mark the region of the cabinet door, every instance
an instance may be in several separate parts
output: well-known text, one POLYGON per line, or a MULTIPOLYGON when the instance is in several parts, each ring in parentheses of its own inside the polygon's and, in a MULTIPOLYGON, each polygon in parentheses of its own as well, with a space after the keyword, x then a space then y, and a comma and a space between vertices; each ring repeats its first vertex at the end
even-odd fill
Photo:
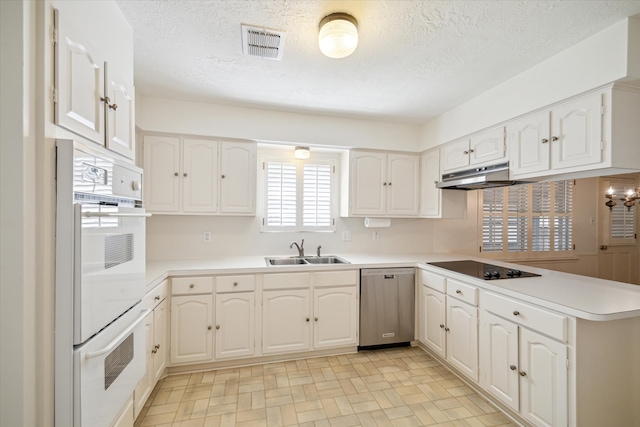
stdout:
POLYGON ((105 127, 107 132, 106 141, 107 148, 131 159, 135 159, 135 97, 133 83, 125 81, 117 71, 107 63, 105 65, 105 90, 109 98, 109 104, 106 108, 106 120, 105 127))
POLYGON ((351 214, 358 215, 384 215, 386 210, 385 199, 387 186, 386 175, 386 154, 367 152, 351 152, 350 179, 350 200, 351 214))
POLYGON ((567 425, 568 390, 567 385, 568 378, 567 369, 567 346, 524 328, 520 328, 520 358, 521 414, 534 425, 547 427, 567 425))
POLYGON ((429 217, 436 217, 440 216, 441 198, 442 190, 436 188, 436 184, 440 181, 441 177, 440 172, 440 154, 438 150, 434 150, 424 154, 421 157, 420 174, 421 178, 420 187, 420 216, 429 217))
POLYGON ((255 214, 256 184, 256 171, 257 167, 256 158, 256 145, 252 143, 237 143, 225 141, 220 143, 220 154, 221 158, 220 167, 220 213, 237 214, 255 214))
POLYGON ((218 179, 218 141, 195 139, 184 139, 182 143, 182 171, 180 179, 182 180, 182 211, 188 213, 196 212, 203 213, 211 213, 216 212, 218 203, 218 191, 217 187, 218 179))
POLYGON ((216 294, 216 328, 215 353, 217 359, 246 356, 252 356, 255 352, 255 297, 253 292, 248 292, 244 293, 216 294))
POLYGON ((310 313, 310 292, 307 288, 302 290, 263 291, 263 354, 282 353, 293 351, 302 351, 310 349, 311 318, 310 313))
POLYGON ((175 364, 212 361, 213 357, 213 299, 212 295, 191 295, 187 296, 174 296, 171 300, 171 330, 170 363, 175 364))
POLYGON ((154 386, 166 368, 167 356, 168 352, 167 337, 168 307, 168 300, 165 299, 155 308, 153 313, 154 319, 154 325, 153 336, 154 348, 152 349, 153 355, 153 370, 154 386))
POLYGON ((357 345, 358 314, 357 305, 357 286, 314 289, 314 349, 357 345))
POLYGON ((412 216, 418 215, 419 207, 419 157, 414 155, 388 154, 387 159, 388 166, 387 180, 386 211, 389 215, 412 216))
POLYGON ((552 117, 551 135, 552 169, 559 169, 598 163, 602 161, 601 141, 602 137, 602 95, 597 93, 554 108, 551 113, 552 117))
POLYGON ((446 304, 445 295, 432 289, 423 286, 424 297, 425 327, 425 344, 442 357, 446 357, 446 334, 445 330, 446 324, 446 304))
POLYGON ((488 131, 473 135, 470 139, 469 150, 469 164, 474 165, 495 162, 501 159, 504 159, 506 154, 505 145, 505 132, 504 127, 500 127, 488 131))
POLYGON ((137 418, 155 385, 153 358, 154 342, 153 336, 154 322, 154 313, 150 313, 144 318, 145 339, 146 347, 145 354, 146 368, 144 373, 137 385, 134 392, 134 418, 137 418))
POLYGON ((453 170, 463 168, 469 165, 470 158, 469 155, 469 139, 465 138, 444 145, 441 149, 442 163, 441 163, 443 172, 447 172, 453 170))
POLYGON ((60 126, 103 146, 105 142, 104 120, 105 112, 103 101, 104 97, 104 59, 87 40, 70 22, 66 21, 60 12, 56 11, 55 16, 58 39, 56 46, 55 57, 57 101, 55 103, 55 123, 60 126))
POLYGON ((178 212, 180 208, 180 142, 178 138, 151 136, 144 136, 144 181, 143 198, 147 211, 178 212))
POLYGON ((512 122, 507 125, 507 132, 510 154, 510 173, 514 177, 530 173, 548 170, 550 166, 550 113, 546 111, 512 122))
POLYGON ((447 297, 447 321, 446 325, 447 333, 447 360, 462 372, 474 380, 478 382, 478 333, 477 308, 471 305, 458 301, 454 298, 447 297))
POLYGON ((519 412, 518 336, 518 326, 510 322, 485 311, 483 315, 481 335, 481 353, 480 358, 481 370, 481 386, 514 410, 519 412))

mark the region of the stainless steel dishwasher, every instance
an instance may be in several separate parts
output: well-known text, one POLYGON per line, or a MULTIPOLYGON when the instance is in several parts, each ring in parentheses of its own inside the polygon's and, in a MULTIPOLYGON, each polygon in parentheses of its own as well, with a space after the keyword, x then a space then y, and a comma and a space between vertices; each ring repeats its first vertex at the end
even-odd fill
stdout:
POLYGON ((360 336, 359 349, 389 347, 407 345, 414 339, 415 293, 415 268, 397 268, 393 269, 361 269, 360 330, 360 336))

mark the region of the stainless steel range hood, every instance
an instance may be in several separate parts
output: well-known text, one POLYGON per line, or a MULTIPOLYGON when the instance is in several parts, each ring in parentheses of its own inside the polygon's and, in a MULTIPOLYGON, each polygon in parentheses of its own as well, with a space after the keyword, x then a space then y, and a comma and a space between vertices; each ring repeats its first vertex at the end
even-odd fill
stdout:
POLYGON ((444 189, 471 190, 507 186, 530 183, 536 181, 518 181, 509 179, 509 162, 487 166, 477 167, 465 170, 450 173, 442 175, 442 179, 436 186, 437 188, 444 189))

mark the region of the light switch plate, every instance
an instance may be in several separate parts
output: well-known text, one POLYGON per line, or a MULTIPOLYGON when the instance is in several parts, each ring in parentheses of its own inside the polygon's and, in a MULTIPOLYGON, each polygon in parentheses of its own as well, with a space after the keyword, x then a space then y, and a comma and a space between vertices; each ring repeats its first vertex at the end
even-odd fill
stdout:
POLYGON ((342 241, 351 241, 352 237, 351 232, 349 231, 343 231, 342 234, 342 241))
POLYGON ((212 241, 212 233, 209 231, 204 231, 202 237, 203 242, 207 243, 211 243, 212 241))

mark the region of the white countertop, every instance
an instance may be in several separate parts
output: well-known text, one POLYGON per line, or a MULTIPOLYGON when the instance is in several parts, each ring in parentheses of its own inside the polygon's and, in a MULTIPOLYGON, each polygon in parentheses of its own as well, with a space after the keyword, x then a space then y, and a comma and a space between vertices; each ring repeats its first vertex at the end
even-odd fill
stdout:
POLYGON ((640 286, 627 284, 526 266, 453 254, 427 253, 429 254, 402 254, 380 255, 352 254, 330 254, 346 259, 350 264, 278 266, 268 266, 263 256, 217 258, 210 260, 147 261, 146 279, 148 291, 169 276, 210 275, 249 273, 255 274, 280 272, 338 270, 368 268, 417 267, 426 268, 428 262, 447 261, 469 259, 509 267, 513 267, 542 275, 538 277, 486 281, 430 266, 429 267, 442 273, 473 284, 479 287, 546 307, 581 319, 600 321, 620 319, 640 316, 640 286))

